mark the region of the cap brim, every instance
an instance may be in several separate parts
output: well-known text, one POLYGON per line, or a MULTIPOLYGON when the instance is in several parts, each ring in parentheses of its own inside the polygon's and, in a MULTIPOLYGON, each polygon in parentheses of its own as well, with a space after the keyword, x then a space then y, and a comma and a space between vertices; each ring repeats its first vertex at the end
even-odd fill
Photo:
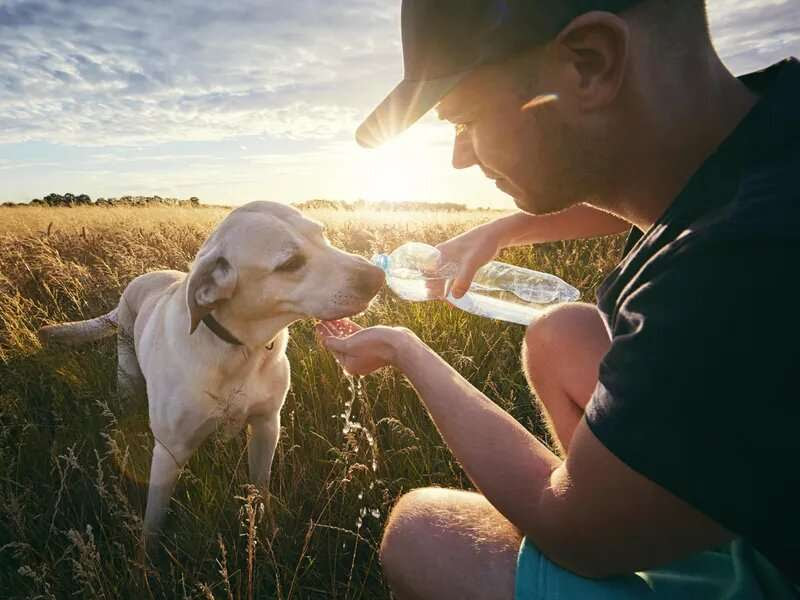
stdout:
POLYGON ((450 76, 423 81, 402 81, 367 118, 356 131, 356 142, 367 149, 377 147, 403 131, 418 120, 432 108, 468 74, 467 71, 450 76))

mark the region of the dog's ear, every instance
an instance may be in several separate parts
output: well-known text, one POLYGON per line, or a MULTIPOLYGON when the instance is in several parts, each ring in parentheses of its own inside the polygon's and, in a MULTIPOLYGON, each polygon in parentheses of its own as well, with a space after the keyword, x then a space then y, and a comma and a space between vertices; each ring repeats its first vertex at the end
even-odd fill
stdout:
POLYGON ((235 268, 217 251, 212 250, 197 258, 193 265, 189 274, 186 299, 190 317, 190 334, 194 332, 202 319, 223 301, 232 297, 236 286, 238 277, 235 268))

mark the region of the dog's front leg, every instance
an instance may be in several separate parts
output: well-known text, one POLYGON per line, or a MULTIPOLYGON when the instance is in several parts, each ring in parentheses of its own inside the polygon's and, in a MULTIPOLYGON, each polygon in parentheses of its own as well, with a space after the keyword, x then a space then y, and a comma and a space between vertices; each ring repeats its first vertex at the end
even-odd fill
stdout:
POLYGON ((271 527, 275 531, 275 522, 271 509, 269 485, 272 464, 280 433, 280 414, 277 410, 273 415, 267 416, 259 415, 249 419, 248 459, 250 479, 258 488, 264 498, 265 508, 271 527))
POLYGON ((157 441, 154 446, 151 467, 147 503, 143 527, 145 553, 152 557, 157 549, 158 537, 166 515, 171 497, 181 470, 191 455, 191 450, 179 447, 167 448, 157 441))

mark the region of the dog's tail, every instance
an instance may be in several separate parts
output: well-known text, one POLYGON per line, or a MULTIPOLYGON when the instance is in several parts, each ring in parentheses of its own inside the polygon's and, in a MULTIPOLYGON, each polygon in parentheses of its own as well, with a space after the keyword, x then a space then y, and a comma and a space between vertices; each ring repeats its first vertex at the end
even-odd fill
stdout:
POLYGON ((102 339, 114 335, 117 329, 117 307, 107 314, 88 320, 50 325, 39 328, 38 335, 43 344, 52 343, 59 343, 74 346, 102 339))

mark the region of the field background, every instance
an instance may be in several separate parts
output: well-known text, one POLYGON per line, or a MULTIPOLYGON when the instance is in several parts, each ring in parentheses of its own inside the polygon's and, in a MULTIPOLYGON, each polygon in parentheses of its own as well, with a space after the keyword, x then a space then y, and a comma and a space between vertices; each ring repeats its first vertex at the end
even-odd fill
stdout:
MULTIPOLYGON (((258 504, 248 489, 244 434, 228 442, 213 436, 190 461, 178 484, 163 539, 164 552, 157 569, 146 575, 137 553, 152 443, 145 404, 122 403, 115 394, 115 343, 113 338, 74 350, 42 348, 34 332, 43 324, 93 317, 112 309, 128 281, 143 272, 160 269, 185 269, 206 236, 228 211, 221 208, 0 207, 0 597, 23 598, 383 599, 388 597, 376 556, 381 532, 390 507, 403 492, 422 486, 471 487, 405 379, 388 369, 365 378, 352 409, 352 420, 361 425, 343 434, 345 404, 353 399, 351 385, 328 354, 317 349, 310 320, 293 324, 288 352, 292 368, 292 387, 282 414, 282 431, 270 481, 278 528, 275 534, 259 518, 258 504)), ((521 370, 518 355, 524 328, 469 315, 442 303, 403 303, 384 290, 368 311, 356 319, 361 325, 396 324, 411 328, 470 381, 532 431, 547 438, 521 370)), ((305 212, 325 224, 332 244, 367 257, 413 239, 435 244, 502 213, 487 211, 340 211, 330 209, 305 212)), ((580 288, 584 301, 592 301, 597 285, 618 260, 623 238, 615 236, 595 240, 555 243, 505 250, 499 260, 551 272, 580 288)))

